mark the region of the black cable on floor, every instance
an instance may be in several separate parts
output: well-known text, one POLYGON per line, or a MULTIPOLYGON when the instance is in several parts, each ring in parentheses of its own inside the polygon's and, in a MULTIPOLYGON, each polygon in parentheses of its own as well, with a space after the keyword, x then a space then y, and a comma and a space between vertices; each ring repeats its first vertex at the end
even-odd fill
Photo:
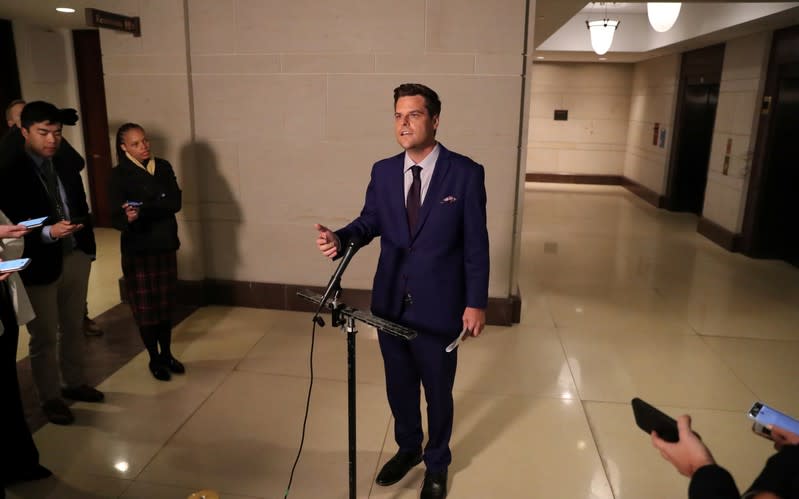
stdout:
POLYGON ((303 448, 309 411, 314 378, 313 361, 313 357, 315 338, 315 333, 317 325, 315 320, 312 331, 309 365, 310 373, 310 379, 302 428, 301 440, 297 455, 292 467, 287 487, 285 492, 284 499, 288 498, 296 467, 299 461, 303 448))

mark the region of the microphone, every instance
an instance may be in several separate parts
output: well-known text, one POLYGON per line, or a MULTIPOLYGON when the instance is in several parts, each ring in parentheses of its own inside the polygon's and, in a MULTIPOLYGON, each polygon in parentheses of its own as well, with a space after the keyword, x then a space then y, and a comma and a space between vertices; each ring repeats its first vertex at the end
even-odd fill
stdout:
POLYGON ((363 246, 360 239, 357 237, 352 237, 347 244, 345 252, 336 270, 332 276, 323 295, 313 320, 316 321, 319 315, 322 308, 335 290, 340 289, 340 280, 343 273, 357 251, 363 246))

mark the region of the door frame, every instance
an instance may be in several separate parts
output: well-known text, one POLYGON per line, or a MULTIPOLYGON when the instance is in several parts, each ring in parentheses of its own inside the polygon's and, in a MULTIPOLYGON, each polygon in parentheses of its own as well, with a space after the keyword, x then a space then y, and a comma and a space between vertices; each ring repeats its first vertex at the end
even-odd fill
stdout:
POLYGON ((13 100, 21 98, 21 89, 17 59, 13 33, 13 26, 11 21, 4 19, 0 19, 0 67, 4 69, 0 73, 0 104, 3 115, 0 124, 0 137, 4 136, 9 129, 6 122, 5 113, 6 108, 13 100))
POLYGON ((112 165, 112 159, 109 141, 109 131, 99 33, 97 29, 72 30, 74 53, 81 113, 81 124, 83 131, 87 171, 94 226, 99 227, 111 227, 111 210, 108 189, 112 165))
POLYGON ((665 208, 673 212, 677 207, 674 197, 676 193, 676 184, 679 171, 679 153, 681 145, 681 123, 685 101, 686 87, 693 84, 720 84, 725 50, 725 43, 719 44, 683 53, 681 57, 680 75, 678 86, 677 101, 673 125, 672 138, 669 158, 666 191, 663 198, 665 208))

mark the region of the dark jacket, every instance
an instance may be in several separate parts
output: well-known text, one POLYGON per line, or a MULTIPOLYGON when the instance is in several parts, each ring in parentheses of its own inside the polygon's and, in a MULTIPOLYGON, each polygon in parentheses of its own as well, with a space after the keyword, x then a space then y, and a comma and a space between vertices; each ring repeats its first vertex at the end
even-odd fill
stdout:
POLYGON ((169 162, 157 157, 155 174, 151 175, 124 156, 118 165, 112 170, 109 188, 109 192, 112 209, 112 225, 121 232, 121 250, 123 254, 143 254, 178 250, 180 245, 175 214, 181 210, 182 202, 182 195, 173 170, 169 162), (137 201, 142 203, 137 220, 129 224, 122 205, 128 201, 137 201))
MULTIPOLYGON (((53 206, 37 166, 28 154, 17 145, 3 149, 5 156, 2 160, 3 166, 0 170, 0 209, 15 223, 25 220, 46 216, 52 217, 45 224, 50 225, 57 221, 53 206)), ((82 218, 85 227, 73 235, 78 249, 90 255, 96 255, 96 245, 88 206, 79 167, 73 159, 57 154, 52 159, 54 167, 66 194, 68 208, 72 219, 82 218)), ((51 284, 61 275, 63 259, 62 245, 68 243, 71 239, 59 240, 53 243, 42 242, 41 229, 35 229, 25 237, 25 249, 22 257, 32 258, 31 264, 20 273, 25 286, 51 284)))
POLYGON ((365 245, 376 237, 380 237, 381 250, 372 290, 371 308, 374 315, 397 322, 402 315, 405 325, 422 332, 455 338, 462 329, 462 318, 465 307, 486 308, 488 299, 489 265, 489 241, 486 226, 486 196, 483 167, 469 158, 450 151, 441 145, 438 159, 413 234, 409 232, 403 189, 404 153, 379 161, 374 165, 363 209, 359 217, 337 233, 344 248, 354 239, 365 245), (403 299, 409 295, 414 305, 403 312, 403 299))
MULTIPOLYGON (((761 472, 743 496, 759 492, 771 492, 784 499, 799 499, 799 446, 793 445, 786 445, 777 453, 771 456, 761 472)), ((707 465, 697 470, 692 477, 689 487, 689 499, 737 499, 741 497, 732 476, 723 468, 717 465, 707 465)))

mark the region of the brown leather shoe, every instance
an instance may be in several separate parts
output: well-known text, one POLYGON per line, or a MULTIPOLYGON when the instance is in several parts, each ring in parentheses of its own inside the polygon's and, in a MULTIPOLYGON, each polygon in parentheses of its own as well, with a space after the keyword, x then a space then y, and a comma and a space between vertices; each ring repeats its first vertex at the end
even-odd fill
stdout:
POLYGON ((383 466, 376 479, 377 484, 383 486, 389 486, 399 481, 414 467, 422 461, 422 452, 414 453, 399 451, 383 466))
POLYGON ((447 494, 447 471, 441 472, 426 472, 425 475, 421 493, 420 499, 444 499, 447 494))
POLYGON ((52 399, 44 402, 42 405, 42 410, 49 421, 54 424, 63 425, 68 425, 74 423, 74 416, 71 411, 61 399, 52 399))

